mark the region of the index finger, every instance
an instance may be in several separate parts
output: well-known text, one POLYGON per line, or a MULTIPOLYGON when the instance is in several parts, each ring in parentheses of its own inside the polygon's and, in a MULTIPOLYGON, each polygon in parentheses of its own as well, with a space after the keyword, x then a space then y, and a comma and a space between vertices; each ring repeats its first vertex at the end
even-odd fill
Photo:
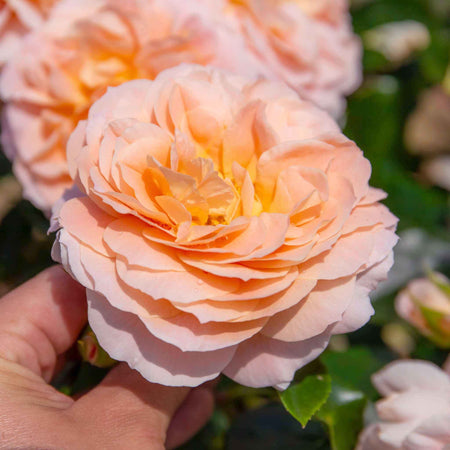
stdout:
POLYGON ((0 299, 0 357, 16 362, 30 369, 47 380, 51 379, 55 366, 57 356, 67 350, 73 344, 87 320, 87 311, 85 293, 85 289, 64 272, 60 266, 54 266, 46 270, 0 299))

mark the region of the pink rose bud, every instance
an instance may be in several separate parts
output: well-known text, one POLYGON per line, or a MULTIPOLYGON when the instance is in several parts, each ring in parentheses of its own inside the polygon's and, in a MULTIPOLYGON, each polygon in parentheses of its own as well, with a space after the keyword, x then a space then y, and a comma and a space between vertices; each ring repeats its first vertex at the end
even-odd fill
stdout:
POLYGON ((80 121, 67 146, 68 166, 77 188, 67 193, 54 210, 53 229, 60 229, 52 254, 87 290, 89 322, 103 348, 116 360, 126 361, 151 382, 176 386, 196 386, 223 373, 241 384, 253 387, 273 386, 285 390, 297 370, 322 353, 332 335, 353 331, 365 324, 374 313, 368 296, 391 267, 397 220, 380 201, 386 194, 369 186, 370 164, 355 143, 344 137, 335 121, 322 110, 304 100, 284 84, 261 79, 243 78, 222 70, 196 65, 181 65, 160 73, 155 80, 136 80, 108 90, 91 108, 87 120, 80 121))
POLYGON ((448 279, 444 275, 437 273, 431 273, 429 278, 423 278, 414 280, 408 284, 406 288, 400 292, 395 301, 396 310, 399 315, 414 326, 424 335, 441 347, 450 348, 450 284, 448 279))
POLYGON ((83 333, 81 337, 78 341, 78 348, 83 360, 89 362, 91 365, 102 368, 106 368, 111 367, 117 363, 103 350, 103 349, 98 342, 97 338, 91 328, 88 326, 83 333))

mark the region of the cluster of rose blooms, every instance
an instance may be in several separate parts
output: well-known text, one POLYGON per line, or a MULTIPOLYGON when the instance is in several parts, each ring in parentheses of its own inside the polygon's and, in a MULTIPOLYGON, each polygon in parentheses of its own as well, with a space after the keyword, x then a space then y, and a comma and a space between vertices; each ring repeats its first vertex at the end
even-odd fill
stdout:
MULTIPOLYGON (((320 355, 333 335, 357 330, 374 314, 368 295, 386 275, 391 265, 397 219, 380 202, 386 194, 368 185, 371 167, 357 146, 343 135, 334 119, 342 117, 346 96, 359 86, 361 47, 352 31, 347 0, 4 0, 0 1, 0 57, 3 64, 0 87, 3 104, 2 143, 27 198, 52 218, 52 230, 58 232, 52 255, 87 291, 89 323, 103 348, 116 360, 125 361, 152 382, 174 386, 196 386, 223 373, 237 382, 254 387, 273 386, 281 390, 288 388, 297 370, 320 355)), ((450 377, 425 363, 407 363, 387 369, 377 383, 383 395, 402 395, 410 389, 429 389, 439 398, 438 389, 450 390, 450 377)), ((374 437, 385 440, 375 448, 400 448, 414 429, 421 437, 441 422, 435 421, 423 432, 416 429, 423 421, 403 421, 365 435, 364 448, 368 448, 374 437)), ((390 408, 384 420, 402 421, 404 404, 390 408)), ((420 405, 420 418, 431 415, 420 405)), ((448 400, 442 414, 450 414, 448 400)))

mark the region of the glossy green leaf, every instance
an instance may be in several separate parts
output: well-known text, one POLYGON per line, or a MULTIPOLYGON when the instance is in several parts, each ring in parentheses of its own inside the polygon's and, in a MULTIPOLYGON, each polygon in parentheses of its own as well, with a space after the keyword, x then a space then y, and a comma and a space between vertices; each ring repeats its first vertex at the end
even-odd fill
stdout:
POLYGON ((312 375, 305 378, 300 382, 280 393, 280 397, 283 404, 287 411, 305 427, 308 422, 311 418, 327 400, 331 390, 331 378, 327 375, 312 375))
POLYGON ((367 399, 362 392, 346 388, 339 384, 332 382, 332 391, 326 403, 319 411, 316 416, 328 426, 332 450, 354 450, 358 436, 363 426, 363 414, 367 401, 367 399))

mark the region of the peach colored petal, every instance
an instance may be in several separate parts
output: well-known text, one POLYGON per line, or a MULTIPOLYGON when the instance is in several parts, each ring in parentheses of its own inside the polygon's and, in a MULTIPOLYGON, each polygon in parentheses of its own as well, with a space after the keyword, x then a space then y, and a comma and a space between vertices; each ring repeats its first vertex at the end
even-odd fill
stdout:
POLYGON ((285 170, 281 171, 277 179, 274 196, 270 207, 270 211, 276 213, 293 214, 307 207, 312 207, 314 203, 318 204, 322 201, 326 200, 328 196, 328 181, 325 173, 317 169, 306 167, 300 166, 289 167, 285 170), (319 194, 313 197, 313 193, 319 194), (309 200, 309 204, 305 203, 309 200))
POLYGON ((355 232, 350 235, 341 237, 336 243, 330 251, 310 259, 300 266, 302 274, 305 278, 322 279, 334 279, 347 276, 356 272, 363 266, 370 256, 374 247, 374 240, 371 232, 355 232))
POLYGON ((215 321, 229 321, 237 322, 254 320, 264 317, 270 317, 277 313, 290 307, 302 299, 316 286, 316 280, 305 280, 297 279, 288 289, 265 298, 245 301, 240 300, 223 302, 209 301, 196 302, 189 304, 183 304, 177 303, 176 307, 181 310, 192 313, 202 322, 215 321))
POLYGON ((377 203, 365 206, 361 206, 361 204, 354 209, 345 224, 341 233, 346 234, 352 232, 358 229, 376 225, 377 224, 383 224, 387 227, 391 227, 397 224, 398 220, 384 205, 377 203))
POLYGON ((182 261, 191 266, 205 271, 206 272, 221 276, 232 278, 238 278, 244 281, 248 281, 252 279, 271 279, 286 275, 289 271, 289 268, 267 269, 258 270, 239 263, 233 264, 219 263, 221 264, 215 264, 203 262, 201 258, 193 257, 189 255, 180 254, 179 257, 182 261))
POLYGON ((212 351, 236 345, 250 338, 259 332, 268 319, 264 318, 243 322, 234 323, 230 322, 214 322, 200 323, 196 317, 192 315, 183 313, 179 313, 178 315, 164 319, 154 316, 143 318, 141 319, 146 327, 153 336, 167 343, 175 346, 185 352, 194 351, 212 351))
MULTIPOLYGON (((311 116, 310 103, 302 101, 300 101, 291 94, 288 99, 278 93, 266 107, 265 114, 267 122, 270 123, 280 142, 295 140, 309 140, 321 135, 331 134, 339 132, 339 128, 329 115, 324 112, 311 116)), ((262 81, 257 92, 259 98, 261 90, 261 84, 264 88, 273 87, 273 85, 262 81)))
POLYGON ((374 242, 373 250, 366 264, 367 267, 373 266, 379 262, 387 256, 398 241, 399 237, 395 235, 393 228, 389 229, 386 229, 379 225, 372 230, 374 242))
POLYGON ((283 291, 291 286, 298 276, 298 269, 294 267, 289 270, 289 272, 283 277, 273 279, 261 280, 256 279, 241 283, 240 287, 234 291, 225 294, 212 296, 211 300, 228 301, 244 300, 258 298, 264 298, 278 293, 283 291))
POLYGON ((286 342, 297 342, 301 340, 305 340, 321 334, 331 325, 341 320, 344 312, 350 303, 355 286, 355 278, 327 281, 319 281, 314 290, 304 299, 296 305, 291 308, 273 316, 263 329, 261 333, 267 337, 286 342))
POLYGON ((354 189, 354 193, 358 201, 367 195, 369 189, 368 182, 371 172, 371 167, 369 161, 363 157, 362 153, 351 140, 349 141, 339 136, 334 141, 331 139, 327 139, 328 144, 332 142, 338 147, 342 148, 343 150, 338 158, 333 159, 329 167, 329 171, 339 173, 339 175, 351 181, 354 189))
POLYGON ((236 350, 236 346, 210 352, 185 352, 152 336, 136 315, 121 312, 111 307, 102 296, 88 289, 88 311, 89 321, 101 345, 114 359, 127 362, 130 366, 138 371, 146 378, 156 383, 174 386, 196 386, 217 377, 223 368, 228 364, 236 350))
POLYGON ((85 269, 81 261, 80 250, 80 243, 64 229, 60 229, 57 234, 57 240, 52 248, 52 258, 57 262, 63 265, 65 269, 70 275, 84 286, 88 288, 93 288, 94 282, 90 275, 85 269))
POLYGON ((329 220, 322 220, 322 223, 317 231, 318 240, 311 253, 311 257, 317 255, 330 248, 333 243, 340 237, 344 223, 349 219, 352 209, 356 202, 351 184, 344 178, 338 175, 332 175, 328 177, 330 189, 330 198, 323 210, 323 219, 329 220))
POLYGON ((256 160, 261 153, 276 144, 276 137, 268 130, 264 129, 260 130, 261 125, 257 126, 257 116, 262 114, 260 111, 264 108, 264 104, 260 100, 256 100, 247 104, 242 110, 237 113, 234 121, 227 129, 224 135, 223 141, 222 164, 224 174, 231 175, 233 162, 244 168, 255 164, 256 160), (261 139, 261 133, 266 134, 265 139, 261 139), (265 146, 260 148, 261 144, 265 146))
POLYGON ((118 260, 116 262, 117 272, 120 278, 128 285, 150 295, 156 299, 166 299, 176 302, 192 302, 207 298, 216 298, 221 295, 237 290, 241 283, 235 279, 224 279, 219 277, 204 273, 195 269, 186 270, 186 272, 178 272, 175 277, 171 271, 164 272, 130 266, 127 266, 125 262, 118 260))
POLYGON ((271 385, 283 390, 290 384, 296 371, 318 356, 326 347, 329 337, 326 332, 311 339, 299 342, 285 343, 264 336, 259 334, 239 345, 233 358, 225 369, 223 373, 237 382, 252 387, 261 387, 271 385))
POLYGON ((370 318, 375 312, 371 304, 367 289, 357 284, 355 288, 349 304, 347 308, 342 315, 342 319, 333 327, 332 334, 342 334, 352 332, 360 328, 368 322, 370 318))
POLYGON ((360 204, 362 206, 378 202, 386 198, 387 198, 387 193, 381 190, 376 188, 370 187, 368 193, 361 199, 360 204))
POLYGON ((105 245, 103 238, 104 233, 107 226, 114 221, 114 217, 106 213, 97 207, 85 197, 81 198, 74 198, 64 203, 58 215, 58 220, 61 226, 65 228, 68 232, 85 245, 87 245, 97 252, 111 257, 111 252, 105 245))
POLYGON ((385 258, 378 263, 362 272, 358 274, 357 280, 359 285, 366 288, 370 291, 376 288, 379 282, 386 280, 388 276, 387 275, 389 271, 393 265, 394 261, 393 253, 391 251, 385 258))
POLYGON ((92 286, 85 286, 94 289, 98 293, 105 296, 111 305, 119 310, 135 314, 143 320, 156 316, 164 319, 176 316, 180 312, 171 304, 165 300, 157 300, 123 283, 120 279, 115 268, 114 260, 97 253, 88 251, 85 247, 80 247, 80 253, 81 263, 85 271, 93 281, 92 286))
POLYGON ((267 206, 269 199, 272 199, 278 175, 281 171, 299 163, 305 166, 312 167, 325 171, 333 155, 332 147, 322 142, 316 141, 300 141, 280 144, 262 154, 258 162, 257 169, 257 179, 255 185, 256 193, 261 199, 264 205, 267 206))
POLYGON ((210 251, 210 245, 206 248, 189 248, 194 253, 191 258, 214 264, 231 264, 237 262, 245 262, 260 258, 270 254, 276 249, 282 246, 285 234, 289 226, 289 219, 287 215, 262 213, 259 217, 253 217, 248 221, 249 225, 246 230, 232 239, 229 234, 224 236, 221 240, 218 233, 216 241, 217 247, 214 248, 214 252, 210 251), (220 246, 223 241, 224 245, 220 246), (232 252, 235 254, 228 254, 232 252))
POLYGON ((305 245, 301 245, 297 247, 293 245, 287 244, 281 247, 275 252, 267 256, 260 258, 256 258, 253 260, 246 262, 247 265, 256 268, 265 269, 288 268, 299 264, 309 256, 315 242, 313 241, 305 245))
POLYGON ((103 234, 104 241, 114 254, 126 260, 128 266, 134 266, 149 269, 155 271, 166 271, 183 272, 187 268, 180 262, 176 252, 153 242, 143 239, 142 233, 146 228, 145 224, 135 218, 129 217, 125 217, 109 223, 103 234))

